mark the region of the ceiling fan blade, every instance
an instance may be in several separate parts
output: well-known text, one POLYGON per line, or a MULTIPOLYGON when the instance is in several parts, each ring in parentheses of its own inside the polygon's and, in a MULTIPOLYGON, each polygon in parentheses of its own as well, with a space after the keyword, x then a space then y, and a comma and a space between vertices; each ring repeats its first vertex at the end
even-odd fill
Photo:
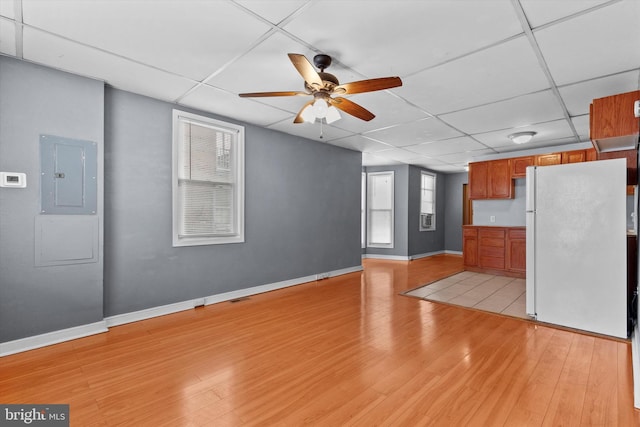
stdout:
POLYGON ((346 83, 335 87, 333 92, 336 93, 352 94, 376 91, 388 89, 400 86, 402 86, 402 80, 398 77, 384 77, 382 78, 378 78, 346 83))
POLYGON ((291 61, 297 70, 301 75, 307 83, 308 85, 319 89, 323 87, 323 83, 320 76, 313 66, 303 54, 297 54, 289 53, 288 55, 291 61))
POLYGON ((242 93, 238 95, 241 97, 267 97, 290 96, 305 96, 310 94, 306 92, 296 91, 282 91, 278 92, 268 92, 246 93, 242 93))
POLYGON ((349 114, 366 121, 369 121, 375 117, 375 115, 363 107, 345 98, 338 97, 336 98, 329 98, 329 103, 339 109, 349 114))
POLYGON ((294 120, 294 123, 303 123, 304 121, 304 119, 302 117, 302 113, 305 109, 306 108, 312 104, 316 100, 312 100, 308 102, 302 107, 297 115, 294 120))

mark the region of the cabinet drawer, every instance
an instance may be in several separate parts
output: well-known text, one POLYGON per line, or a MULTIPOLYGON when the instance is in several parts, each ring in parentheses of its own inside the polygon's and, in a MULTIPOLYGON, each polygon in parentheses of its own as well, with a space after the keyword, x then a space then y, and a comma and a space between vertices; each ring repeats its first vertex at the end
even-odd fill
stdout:
POLYGON ((482 239, 486 238, 499 239, 504 239, 505 235, 505 230, 503 229, 480 229, 479 232, 479 238, 482 239))
POLYGON ((480 246, 479 251, 481 255, 485 256, 503 258, 504 258, 505 250, 504 252, 504 247, 480 246))
POLYGON ((481 256, 480 259, 480 265, 484 268, 498 269, 503 270, 505 267, 505 262, 504 258, 497 257, 481 256))
POLYGON ((508 232, 508 238, 512 240, 522 239, 526 239, 526 229, 510 229, 508 232))
POLYGON ((463 228, 463 236, 466 237, 477 237, 478 233, 478 230, 476 229, 463 228))
POLYGON ((500 248, 504 248, 505 245, 504 238, 500 239, 501 238, 480 238, 479 243, 480 247, 483 248, 495 247, 500 248))

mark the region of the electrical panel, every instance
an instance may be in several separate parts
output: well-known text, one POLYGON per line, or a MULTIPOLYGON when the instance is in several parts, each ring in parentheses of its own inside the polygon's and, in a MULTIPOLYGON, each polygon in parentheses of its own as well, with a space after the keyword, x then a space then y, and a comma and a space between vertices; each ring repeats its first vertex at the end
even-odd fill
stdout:
POLYGON ((97 143, 90 141, 79 140, 49 135, 40 135, 41 183, 40 191, 41 199, 41 214, 60 214, 65 215, 74 214, 87 215, 96 214, 97 206, 97 143))

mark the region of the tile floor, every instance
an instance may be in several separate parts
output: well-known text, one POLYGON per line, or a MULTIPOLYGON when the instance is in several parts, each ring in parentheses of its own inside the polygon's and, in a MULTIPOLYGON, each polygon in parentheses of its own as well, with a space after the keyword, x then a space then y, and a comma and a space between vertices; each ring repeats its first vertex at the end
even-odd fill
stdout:
POLYGON ((403 294, 433 301, 438 301, 522 318, 527 318, 525 304, 525 279, 500 276, 465 271, 424 286, 406 292, 403 294))

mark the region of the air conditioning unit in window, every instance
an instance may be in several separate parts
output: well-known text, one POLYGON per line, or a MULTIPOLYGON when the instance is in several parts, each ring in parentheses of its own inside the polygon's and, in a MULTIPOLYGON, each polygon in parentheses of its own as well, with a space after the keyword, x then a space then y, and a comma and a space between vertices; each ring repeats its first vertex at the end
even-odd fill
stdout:
POLYGON ((433 224, 434 214, 421 214, 420 219, 421 220, 420 227, 422 229, 431 229, 433 228, 433 224))

